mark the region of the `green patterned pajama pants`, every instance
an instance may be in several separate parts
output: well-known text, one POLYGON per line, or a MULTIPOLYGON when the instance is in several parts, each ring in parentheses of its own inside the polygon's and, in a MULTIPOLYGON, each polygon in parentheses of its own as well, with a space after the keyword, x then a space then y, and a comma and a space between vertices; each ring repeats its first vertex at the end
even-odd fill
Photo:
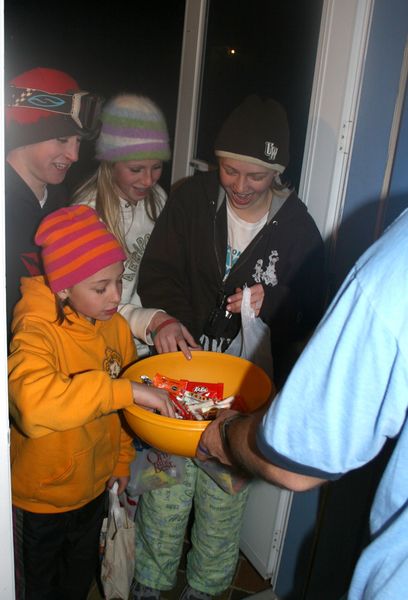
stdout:
POLYGON ((233 579, 238 558, 241 524, 249 487, 234 496, 225 492, 201 469, 196 466, 191 460, 187 460, 184 478, 182 483, 148 492, 141 497, 136 517, 136 555, 135 578, 139 583, 159 590, 169 590, 175 585, 179 563, 183 548, 185 532, 193 502, 194 502, 194 521, 191 534, 192 546, 187 556, 187 580, 190 586, 200 591, 213 595, 219 594, 229 586, 233 579))

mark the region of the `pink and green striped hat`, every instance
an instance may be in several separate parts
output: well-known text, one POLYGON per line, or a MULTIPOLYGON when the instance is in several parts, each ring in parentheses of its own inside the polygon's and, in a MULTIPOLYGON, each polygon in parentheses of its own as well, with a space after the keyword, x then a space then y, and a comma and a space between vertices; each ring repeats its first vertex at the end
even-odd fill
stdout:
POLYGON ((123 94, 115 97, 106 104, 101 115, 102 126, 100 134, 96 144, 96 159, 114 162, 137 160, 156 159, 165 161, 171 157, 169 142, 169 137, 165 120, 163 114, 153 101, 146 97, 128 94, 123 94))
POLYGON ((36 244, 42 247, 42 258, 44 270, 49 285, 52 291, 56 292, 69 288, 93 275, 103 268, 115 263, 124 261, 126 256, 120 244, 99 218, 95 210, 85 205, 75 205, 57 210, 43 219, 37 231, 35 238, 36 244))

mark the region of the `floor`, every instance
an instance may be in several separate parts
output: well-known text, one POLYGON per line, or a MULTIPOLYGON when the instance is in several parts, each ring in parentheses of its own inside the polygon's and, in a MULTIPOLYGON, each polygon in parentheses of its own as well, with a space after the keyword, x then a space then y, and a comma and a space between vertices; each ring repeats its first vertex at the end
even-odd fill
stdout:
MULTIPOLYGON (((240 600, 247 597, 269 589, 268 600, 273 600, 273 594, 270 588, 270 583, 262 578, 242 554, 240 556, 235 576, 231 586, 221 595, 217 597, 217 600, 240 600)), ((186 540, 185 546, 185 550, 178 573, 177 585, 171 591, 163 592, 162 596, 163 600, 178 600, 179 597, 186 583, 185 568, 185 555, 188 550, 189 544, 186 540)), ((100 591, 95 581, 87 600, 102 600, 103 596, 100 591)))

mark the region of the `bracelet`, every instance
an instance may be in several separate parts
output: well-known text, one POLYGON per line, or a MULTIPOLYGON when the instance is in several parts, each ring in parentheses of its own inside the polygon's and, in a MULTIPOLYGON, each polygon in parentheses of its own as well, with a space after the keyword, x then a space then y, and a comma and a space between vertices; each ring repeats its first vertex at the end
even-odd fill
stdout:
POLYGON ((220 423, 219 427, 220 435, 224 450, 228 454, 231 450, 229 439, 227 434, 228 428, 232 422, 238 419, 245 418, 247 415, 239 413, 226 418, 220 423))
POLYGON ((157 328, 153 331, 151 331, 150 336, 151 334, 152 339, 154 339, 161 329, 168 325, 172 323, 179 323, 179 320, 175 318, 171 318, 167 319, 157 326, 157 328))

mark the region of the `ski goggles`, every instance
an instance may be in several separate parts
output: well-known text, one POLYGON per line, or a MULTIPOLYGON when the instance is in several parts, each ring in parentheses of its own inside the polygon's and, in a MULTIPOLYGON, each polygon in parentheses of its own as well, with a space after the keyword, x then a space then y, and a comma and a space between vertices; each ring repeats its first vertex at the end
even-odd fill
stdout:
POLYGON ((9 85, 8 90, 9 96, 7 106, 10 108, 20 108, 40 110, 54 113, 58 115, 71 117, 77 126, 87 132, 92 132, 97 128, 101 111, 103 99, 98 96, 85 91, 81 91, 70 93, 52 93, 37 89, 9 85))

